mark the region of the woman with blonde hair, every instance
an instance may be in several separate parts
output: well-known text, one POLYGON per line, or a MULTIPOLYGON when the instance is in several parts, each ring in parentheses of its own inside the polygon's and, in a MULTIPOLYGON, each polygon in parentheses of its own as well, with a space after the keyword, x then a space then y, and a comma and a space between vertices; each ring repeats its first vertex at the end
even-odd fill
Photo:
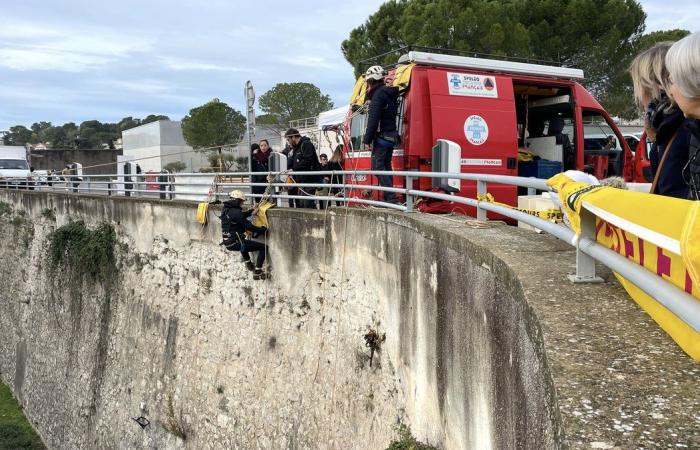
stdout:
POLYGON ((653 177, 651 193, 680 198, 686 198, 688 194, 688 186, 682 176, 683 167, 687 164, 690 134, 684 125, 686 120, 683 113, 668 95, 671 84, 665 62, 666 54, 673 44, 669 42, 660 42, 638 54, 633 61, 629 70, 632 78, 636 103, 645 111, 645 130, 649 138, 654 142, 649 156, 653 177))
POLYGON ((683 171, 683 176, 689 187, 689 199, 700 200, 700 32, 696 32, 676 42, 668 51, 665 59, 671 81, 670 94, 684 114, 689 120, 687 124, 691 135, 689 153, 689 160, 683 171))

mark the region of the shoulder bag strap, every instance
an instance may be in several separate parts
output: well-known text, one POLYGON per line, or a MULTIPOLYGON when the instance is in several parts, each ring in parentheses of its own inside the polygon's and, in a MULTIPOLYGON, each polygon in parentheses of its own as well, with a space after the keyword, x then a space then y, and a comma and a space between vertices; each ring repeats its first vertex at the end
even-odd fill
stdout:
POLYGON ((664 154, 663 154, 658 166, 651 186, 650 193, 655 194, 657 193, 658 185, 659 178, 665 161, 668 155, 677 136, 678 132, 677 130, 671 138, 666 146, 664 150, 664 154))

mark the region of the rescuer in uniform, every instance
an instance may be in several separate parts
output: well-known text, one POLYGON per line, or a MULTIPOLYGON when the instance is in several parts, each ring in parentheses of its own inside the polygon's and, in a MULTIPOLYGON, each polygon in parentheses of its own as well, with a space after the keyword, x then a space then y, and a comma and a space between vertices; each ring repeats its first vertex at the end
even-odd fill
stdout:
POLYGON ((259 227, 252 224, 248 219, 255 211, 254 209, 243 211, 241 206, 245 200, 245 196, 243 192, 239 190, 235 190, 229 193, 230 199, 224 202, 221 216, 221 220, 223 243, 228 251, 240 251, 247 268, 254 272, 254 279, 264 279, 263 267, 267 250, 265 244, 251 239, 253 233, 258 233, 263 234, 267 231, 267 227, 259 227), (251 261, 250 252, 257 252, 257 256, 255 264, 251 261))
MULTIPOLYGON (((398 111, 398 99, 399 93, 398 88, 384 85, 385 71, 381 66, 372 66, 367 70, 365 77, 367 84, 367 97, 370 101, 367 126, 363 141, 365 149, 372 151, 372 169, 380 171, 392 171, 391 163, 394 149, 399 142, 399 136, 396 125, 396 119, 398 111)), ((389 175, 377 175, 380 186, 385 187, 393 187, 393 178, 389 175)), ((396 195, 392 192, 383 192, 384 202, 397 203, 396 195)))

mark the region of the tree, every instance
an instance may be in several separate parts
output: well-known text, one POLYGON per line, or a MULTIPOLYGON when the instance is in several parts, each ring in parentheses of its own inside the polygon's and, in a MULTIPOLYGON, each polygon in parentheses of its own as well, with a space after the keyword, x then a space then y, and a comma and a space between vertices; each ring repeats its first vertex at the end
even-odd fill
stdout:
POLYGON ((583 69, 586 75, 585 86, 596 96, 603 97, 617 76, 627 69, 626 63, 644 29, 645 14, 637 0, 528 0, 495 2, 488 0, 389 0, 361 26, 353 30, 341 46, 344 55, 358 76, 371 64, 394 65, 399 55, 394 50, 403 45, 415 45, 537 60, 553 61, 583 69), (362 61, 387 51, 387 54, 373 61, 362 61))
POLYGON ((153 114, 149 115, 141 121, 142 125, 156 121, 163 120, 170 120, 168 116, 164 115, 156 115, 153 114))
POLYGON ((119 133, 124 131, 138 126, 142 124, 141 119, 130 117, 125 117, 120 120, 117 124, 117 128, 119 133))
POLYGON ((278 124, 286 124, 291 120, 306 118, 316 116, 320 113, 333 108, 333 103, 328 95, 323 95, 319 88, 310 83, 298 83, 278 83, 271 89, 262 95, 259 100, 260 108, 278 124))
POLYGON ((223 166, 221 147, 228 145, 232 145, 239 142, 242 138, 246 127, 246 118, 238 111, 217 99, 213 100, 201 106, 192 109, 182 120, 182 130, 186 143, 198 151, 208 151, 217 150, 219 161, 219 167, 223 166), (218 147, 216 150, 211 147, 218 147))
POLYGON ((171 173, 176 173, 181 172, 186 169, 186 165, 184 162, 180 161, 174 161, 167 164, 163 167, 163 169, 171 173))
POLYGON ((24 126, 20 125, 15 125, 17 126, 10 127, 9 132, 3 137, 3 141, 4 145, 10 145, 17 146, 24 145, 31 142, 32 138, 32 131, 24 126))

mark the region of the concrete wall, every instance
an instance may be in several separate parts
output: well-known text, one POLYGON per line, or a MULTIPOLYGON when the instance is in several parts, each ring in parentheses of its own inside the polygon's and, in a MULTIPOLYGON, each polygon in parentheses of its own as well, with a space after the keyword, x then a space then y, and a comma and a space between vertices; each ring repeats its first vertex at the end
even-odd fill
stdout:
POLYGON ((91 150, 31 150, 31 163, 35 170, 62 170, 66 164, 77 162, 88 168, 83 170, 85 175, 113 174, 117 173, 117 165, 116 167, 117 156, 122 155, 122 150, 111 150, 107 149, 91 150), (101 167, 90 168, 90 166, 99 166, 101 167))
POLYGON ((347 215, 281 210, 271 212, 272 227, 270 253, 274 274, 268 282, 255 282, 233 254, 221 250, 217 222, 203 230, 194 221, 195 205, 134 200, 0 191, 0 200, 13 209, 0 216, 3 245, 0 255, 0 377, 11 386, 49 448, 330 448, 382 449, 388 446, 398 422, 409 424, 418 438, 444 449, 558 448, 564 440, 539 326, 511 270, 481 246, 421 220, 385 212, 354 210, 347 215), (55 275, 47 267, 47 236, 53 229, 78 218, 92 225, 105 221, 114 224, 120 244, 117 249, 119 272, 108 295, 102 285, 55 275), (371 366, 363 337, 370 328, 387 337, 371 366), (175 436, 163 427, 173 416, 187 429, 186 441, 175 436), (144 415, 152 424, 142 430, 131 418, 144 415))

